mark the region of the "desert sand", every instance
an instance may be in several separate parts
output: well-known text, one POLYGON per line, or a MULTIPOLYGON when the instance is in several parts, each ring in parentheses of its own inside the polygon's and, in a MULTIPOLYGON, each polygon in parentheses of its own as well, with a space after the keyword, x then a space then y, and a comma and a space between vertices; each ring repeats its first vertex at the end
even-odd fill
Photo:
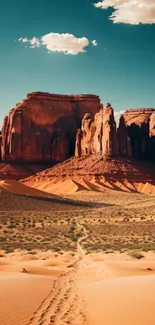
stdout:
POLYGON ((88 303, 89 319, 92 324, 97 325, 105 324, 114 325, 124 325, 122 324, 131 325, 139 325, 154 324, 155 320, 154 304, 155 276, 148 276, 147 278, 144 276, 137 276, 132 278, 128 277, 115 280, 108 281, 92 284, 86 287, 86 294, 88 303))
POLYGON ((51 196, 51 195, 36 189, 28 186, 24 185, 21 183, 15 180, 9 180, 5 179, 7 180, 0 180, 0 190, 5 190, 11 193, 13 193, 23 195, 27 195, 33 197, 54 197, 52 198, 56 197, 53 195, 51 196))
POLYGON ((108 255, 101 253, 95 253, 88 255, 77 255, 76 258, 72 258, 69 253, 56 257, 50 252, 43 253, 39 252, 34 256, 29 255, 16 251, 15 253, 1 258, 0 267, 0 324, 8 325, 13 324, 33 324, 37 325, 42 324, 91 324, 100 325, 105 323, 109 325, 120 324, 127 324, 139 325, 154 324, 155 320, 154 306, 155 302, 155 253, 146 253, 143 260, 134 260, 125 254, 114 253, 108 255), (23 269, 27 271, 22 273, 23 269))
POLYGON ((29 186, 35 189, 35 188, 46 193, 49 193, 57 195, 61 195, 65 193, 69 194, 73 194, 83 189, 84 190, 103 192, 108 188, 119 190, 126 192, 137 192, 147 194, 155 194, 155 186, 152 184, 148 182, 130 182, 126 180, 124 181, 107 181, 102 177, 92 177, 87 177, 78 178, 74 177, 74 178, 69 177, 65 179, 58 179, 55 183, 55 180, 53 179, 49 181, 45 180, 33 180, 32 178, 32 181, 28 179, 27 181, 23 180, 24 184, 29 186))
POLYGON ((39 190, 31 190, 23 185, 9 180, 1 183, 0 201, 1 207, 1 222, 0 237, 2 241, 0 248, 0 324, 7 325, 46 325, 53 324, 62 325, 67 324, 82 325, 146 325, 155 323, 155 314, 154 310, 155 300, 155 257, 154 246, 155 230, 154 225, 155 209, 154 196, 150 195, 120 191, 112 189, 105 189, 104 193, 92 191, 80 191, 66 196, 66 202, 72 202, 72 204, 61 205, 60 198, 51 195, 50 200, 45 201, 45 198, 39 190), (76 202, 90 202, 92 206, 77 205, 76 202), (39 195, 39 201, 35 201, 37 197, 39 195), (11 200, 17 203, 12 205, 11 200), (54 237, 51 236, 54 230, 54 237))

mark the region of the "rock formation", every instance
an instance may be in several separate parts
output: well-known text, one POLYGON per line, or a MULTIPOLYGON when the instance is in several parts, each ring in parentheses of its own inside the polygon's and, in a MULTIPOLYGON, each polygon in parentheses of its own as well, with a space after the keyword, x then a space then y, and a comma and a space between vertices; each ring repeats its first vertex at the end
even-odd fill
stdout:
POLYGON ((39 92, 35 92, 27 95, 26 99, 17 104, 15 108, 11 110, 8 117, 5 117, 2 130, 0 134, 0 158, 1 162, 0 169, 0 178, 7 178, 7 174, 11 178, 18 178, 26 176, 33 172, 39 171, 43 169, 65 160, 75 155, 77 157, 86 157, 93 156, 95 161, 100 158, 111 159, 115 157, 134 158, 140 160, 146 160, 155 159, 155 109, 144 109, 128 110, 121 116, 118 128, 116 126, 113 109, 109 103, 104 108, 98 96, 92 95, 77 95, 73 96, 61 95, 57 95, 39 92), (12 163, 17 165, 12 168, 12 163))
POLYGON ((75 155, 79 157, 79 152, 81 156, 88 156, 92 154, 102 154, 106 157, 111 157, 117 155, 117 144, 116 127, 116 123, 114 117, 113 109, 109 103, 105 108, 101 108, 101 109, 94 117, 89 114, 85 115, 82 121, 82 125, 81 134, 78 130, 78 134, 76 144, 75 155), (81 145, 81 150, 78 149, 81 145))
POLYGON ((79 95, 75 96, 55 95, 46 93, 37 92, 28 94, 26 99, 16 105, 16 107, 10 111, 9 116, 5 118, 2 130, 1 151, 2 161, 17 162, 49 162, 54 163, 65 160, 74 154, 75 146, 75 141, 77 129, 81 127, 81 121, 85 113, 94 115, 98 112, 101 106, 99 97, 94 95, 79 95))
POLYGON ((116 125, 113 110, 110 104, 107 104, 105 108, 101 108, 99 112, 94 115, 90 113, 85 114, 82 123, 82 127, 77 130, 75 156, 70 159, 36 175, 21 181, 26 185, 31 186, 39 189, 44 188, 47 192, 57 194, 63 194, 65 193, 72 194, 80 190, 90 190, 103 192, 111 190, 119 190, 129 192, 137 192, 149 194, 155 194, 155 175, 154 162, 143 161, 155 157, 155 114, 153 109, 143 109, 127 111, 120 119, 119 126, 116 130, 116 125))
POLYGON ((131 141, 129 137, 128 136, 127 127, 124 118, 123 114, 120 118, 118 130, 117 128, 117 152, 119 156, 126 157, 132 157, 132 152, 131 141))
POLYGON ((103 138, 102 140, 103 132, 103 106, 100 111, 98 112, 100 113, 96 113, 94 120, 94 152, 97 154, 101 154, 102 152, 102 142, 103 138))
POLYGON ((150 137, 155 137, 155 112, 153 112, 150 118, 150 122, 149 129, 150 137))
POLYGON ((150 153, 151 158, 155 158, 155 112, 153 113, 152 114, 150 118, 149 130, 150 142, 150 151, 151 155, 150 153))
POLYGON ((116 122, 115 122, 113 109, 110 104, 107 104, 105 108, 101 108, 101 109, 94 117, 89 114, 85 115, 82 122, 82 127, 81 131, 82 132, 78 131, 78 136, 76 142, 76 156, 88 156, 91 154, 100 154, 105 158, 117 156, 126 157, 131 157, 137 159, 150 159, 155 158, 155 116, 154 109, 146 109, 128 110, 120 117, 119 126, 116 130, 116 122))
POLYGON ((102 141, 102 152, 103 156, 111 157, 116 155, 117 153, 117 147, 116 128, 116 122, 115 122, 113 109, 110 104, 107 104, 105 108, 103 110, 103 122, 102 141))
POLYGON ((86 113, 82 121, 82 130, 81 147, 81 152, 82 156, 86 156, 92 154, 93 152, 93 143, 94 125, 94 119, 91 114, 86 113))
POLYGON ((75 157, 81 157, 81 148, 82 150, 81 146, 82 132, 80 128, 78 128, 76 136, 75 151, 75 157))
POLYGON ((2 156, 1 158, 1 154, 2 140, 2 132, 0 130, 0 162, 1 160, 2 156))
POLYGON ((124 114, 124 119, 127 126, 127 129, 128 135, 131 141, 132 152, 132 156, 136 159, 149 159, 152 157, 150 135, 150 130, 149 132, 150 124, 150 120, 152 115, 154 111, 154 109, 135 109, 133 110, 127 110, 124 114))

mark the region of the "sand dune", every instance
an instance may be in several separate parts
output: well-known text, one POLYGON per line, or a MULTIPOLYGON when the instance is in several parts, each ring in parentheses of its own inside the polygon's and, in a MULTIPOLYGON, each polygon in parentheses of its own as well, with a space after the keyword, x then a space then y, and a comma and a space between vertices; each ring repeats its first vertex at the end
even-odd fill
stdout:
POLYGON ((108 325, 146 325, 155 323, 155 315, 154 310, 155 298, 154 294, 155 290, 155 265, 154 254, 147 253, 145 259, 140 261, 131 259, 130 257, 125 254, 110 254, 106 256, 101 253, 96 253, 89 256, 85 257, 85 263, 82 264, 79 271, 79 276, 81 279, 81 284, 87 304, 88 320, 88 324, 101 325, 105 324, 108 325))
POLYGON ((21 260, 22 261, 35 261, 39 259, 35 256, 31 255, 26 255, 22 257, 21 260))
POLYGON ((155 275, 151 276, 143 276, 129 277, 103 281, 97 283, 93 283, 93 282, 85 287, 85 294, 87 298, 89 320, 95 325, 100 325, 104 324, 111 325, 146 325, 155 323, 155 314, 154 310, 155 302, 155 275))
MULTIPOLYGON (((48 195, 44 192, 39 190, 32 187, 30 187, 19 182, 14 180, 4 180, 0 181, 0 190, 5 190, 12 193, 21 194, 30 196, 39 197, 45 197, 48 195)), ((55 197, 54 194, 52 197, 56 198, 55 197)))
MULTIPOLYGON (((45 265, 38 263, 33 263, 29 263, 29 261, 22 261, 22 263, 17 263, 19 262, 14 263, 10 263, 2 265, 0 265, 0 275, 6 275, 6 274, 11 276, 13 274, 15 275, 23 273, 27 273, 33 275, 44 275, 54 277, 56 277, 65 272, 64 271, 60 266, 62 265, 56 264, 58 268, 54 268, 52 269, 47 266, 49 265, 45 265)), ((34 260, 32 261, 34 262, 34 260)))
POLYGON ((24 213, 27 211, 52 211, 56 210, 56 211, 72 209, 73 210, 77 208, 77 207, 83 209, 86 205, 91 207, 91 204, 87 203, 80 202, 73 199, 68 199, 60 195, 65 194, 75 194, 78 188, 78 185, 69 180, 63 182, 59 184, 54 184, 54 191, 52 186, 52 190, 50 184, 42 183, 44 184, 39 185, 39 189, 28 186, 21 183, 17 181, 11 180, 6 180, 4 181, 0 181, 0 211, 23 211, 24 213))
POLYGON ((22 276, 18 275, 7 276, 1 276, 0 279, 0 325, 26 325, 34 311, 42 301, 46 297, 49 292, 49 287, 52 287, 54 279, 48 276, 37 276, 33 275, 22 274, 22 276))
POLYGON ((54 253, 48 252, 39 252, 36 256, 28 255, 17 251, 12 254, 9 254, 2 258, 0 264, 0 324, 7 325, 26 325, 36 309, 48 295, 50 290, 52 290, 55 280, 62 274, 68 272, 68 266, 75 261, 71 256, 62 256, 54 257, 54 253), (46 255, 47 261, 43 260, 42 257, 46 255), (22 273, 23 268, 29 273, 22 273))
POLYGON ((77 191, 78 191, 78 187, 77 184, 76 184, 70 179, 68 179, 63 181, 58 182, 55 184, 51 183, 53 184, 48 183, 44 186, 43 190, 49 192, 49 193, 60 194, 67 193, 71 193, 71 194, 77 191))
POLYGON ((67 254, 59 255, 54 259, 54 253, 47 252, 38 252, 35 258, 26 254, 16 252, 3 258, 0 268, 0 324, 7 325, 23 325, 30 324, 37 325, 41 323, 49 324, 51 318, 58 325, 70 323, 74 325, 102 325, 105 323, 108 325, 143 325, 154 324, 155 320, 154 306, 155 302, 155 257, 154 253, 145 253, 145 258, 142 260, 135 260, 125 254, 114 253, 106 255, 100 252, 82 256, 78 263, 75 263, 76 259, 67 254), (28 271, 27 275, 20 271, 24 266, 28 271), (46 255, 46 260, 41 258, 46 255), (72 264, 72 268, 67 267, 72 264))
POLYGON ((152 185, 147 182, 147 184, 146 182, 143 188, 142 187, 141 193, 150 194, 155 194, 155 186, 152 185))
POLYGON ((134 192, 134 191, 147 194, 155 194, 155 176, 153 164, 147 162, 130 159, 126 159, 119 157, 115 157, 115 159, 103 159, 102 155, 95 156, 91 155, 81 158, 73 157, 53 167, 43 171, 35 175, 22 180, 24 184, 40 189, 44 190, 50 193, 71 194, 81 190, 90 190, 104 192, 104 188, 110 188, 127 192, 134 192))
POLYGON ((31 180, 32 179, 23 182, 31 187, 35 188, 44 192, 56 195, 72 194, 77 192, 81 190, 103 192, 108 189, 117 190, 127 192, 137 192, 145 194, 155 194, 155 186, 149 182, 145 183, 139 182, 131 182, 127 180, 117 181, 111 181, 107 180, 103 177, 88 176, 90 177, 82 177, 78 178, 74 177, 64 178, 57 178, 57 183, 55 179, 51 180, 47 178, 40 180, 35 179, 35 181, 31 180))

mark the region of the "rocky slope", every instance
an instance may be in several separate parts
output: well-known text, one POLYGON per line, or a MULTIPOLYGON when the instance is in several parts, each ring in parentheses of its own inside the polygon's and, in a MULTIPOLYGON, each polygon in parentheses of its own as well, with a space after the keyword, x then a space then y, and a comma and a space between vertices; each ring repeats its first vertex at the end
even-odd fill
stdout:
POLYGON ((6 163, 2 162, 4 163, 0 163, 0 180, 10 179, 19 180, 22 178, 25 178, 35 174, 52 166, 50 165, 52 164, 45 164, 25 163, 6 163))
POLYGON ((73 193, 80 190, 93 190, 102 192, 106 189, 121 190, 129 192, 142 192, 148 194, 155 194, 155 172, 153 164, 146 162, 141 162, 130 159, 121 158, 117 157, 113 158, 105 159, 100 155, 90 155, 90 156, 78 158, 77 157, 73 157, 60 164, 28 178, 21 180, 24 184, 50 193, 59 194, 73 193))

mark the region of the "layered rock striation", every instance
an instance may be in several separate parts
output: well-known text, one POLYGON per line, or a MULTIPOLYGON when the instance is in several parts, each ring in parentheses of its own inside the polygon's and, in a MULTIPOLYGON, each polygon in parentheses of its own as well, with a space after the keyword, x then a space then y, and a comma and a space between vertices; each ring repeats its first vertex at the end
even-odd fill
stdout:
POLYGON ((1 145, 1 157, 2 161, 15 162, 47 162, 56 163, 64 160, 74 155, 75 145, 75 141, 77 129, 81 127, 81 122, 83 117, 86 113, 94 115, 98 112, 101 106, 99 97, 94 95, 76 95, 74 96, 60 95, 38 92, 27 94, 27 98, 21 102, 17 104, 15 108, 11 110, 8 117, 5 117, 2 130, 1 145))

